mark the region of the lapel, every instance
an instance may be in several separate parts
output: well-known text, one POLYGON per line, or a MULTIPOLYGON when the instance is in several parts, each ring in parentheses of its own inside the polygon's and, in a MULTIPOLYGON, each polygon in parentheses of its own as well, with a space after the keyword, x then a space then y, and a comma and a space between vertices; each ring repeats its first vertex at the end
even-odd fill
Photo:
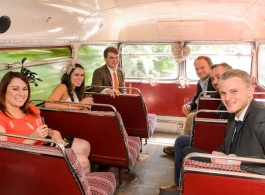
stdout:
POLYGON ((111 85, 112 86, 113 86, 111 73, 110 72, 106 64, 105 65, 105 69, 108 80, 111 85))
POLYGON ((122 81, 123 83, 122 78, 122 71, 121 73, 120 69, 117 68, 117 74, 119 85, 119 87, 123 87, 122 81))
POLYGON ((207 85, 207 91, 216 91, 214 87, 213 88, 212 83, 210 79, 209 78, 207 85))
POLYGON ((251 110, 255 103, 255 101, 253 98, 252 101, 250 103, 248 108, 246 112, 243 120, 242 127, 241 129, 243 129, 243 127, 248 116, 251 110))
POLYGON ((197 91, 199 95, 202 91, 202 88, 200 84, 201 80, 202 79, 200 79, 197 84, 197 91))
MULTIPOLYGON (((230 127, 230 132, 229 130, 227 137, 228 135, 228 145, 229 143, 228 147, 230 151, 230 145, 232 141, 233 136, 236 126, 236 121, 234 120, 235 116, 235 114, 230 114, 230 116, 229 120, 231 124, 230 127)), ((238 139, 239 141, 242 135, 242 131, 244 130, 244 124, 246 123, 247 117, 248 117, 251 110, 255 103, 255 100, 252 100, 245 114, 242 125, 240 131, 240 133, 238 137, 238 139)), ((235 152, 237 152, 237 148, 238 142, 235 144, 237 144, 236 147, 235 152)))

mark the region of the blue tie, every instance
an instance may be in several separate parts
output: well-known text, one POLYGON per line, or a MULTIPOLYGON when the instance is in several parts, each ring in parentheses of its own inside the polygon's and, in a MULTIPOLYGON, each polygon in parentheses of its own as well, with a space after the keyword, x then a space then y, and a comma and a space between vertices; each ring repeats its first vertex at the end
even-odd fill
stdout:
POLYGON ((236 140, 237 142, 239 132, 240 132, 241 127, 242 123, 242 121, 237 121, 236 128, 233 138, 231 143, 230 150, 230 154, 234 154, 235 150, 236 140))

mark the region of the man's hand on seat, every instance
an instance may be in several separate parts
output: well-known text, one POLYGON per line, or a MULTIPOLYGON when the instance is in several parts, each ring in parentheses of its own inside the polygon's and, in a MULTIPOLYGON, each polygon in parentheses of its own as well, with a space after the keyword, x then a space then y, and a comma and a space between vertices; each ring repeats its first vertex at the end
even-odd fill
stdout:
POLYGON ((115 96, 118 96, 122 93, 118 90, 114 89, 109 89, 106 91, 111 97, 115 98, 115 96))

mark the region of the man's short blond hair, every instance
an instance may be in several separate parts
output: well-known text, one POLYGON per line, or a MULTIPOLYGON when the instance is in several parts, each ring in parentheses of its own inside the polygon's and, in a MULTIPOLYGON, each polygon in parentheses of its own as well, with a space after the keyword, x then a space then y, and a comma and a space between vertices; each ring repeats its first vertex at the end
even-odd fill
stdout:
POLYGON ((242 70, 236 69, 232 69, 234 70, 230 70, 223 73, 220 77, 220 81, 229 79, 235 77, 241 78, 247 85, 248 86, 250 87, 252 84, 251 78, 249 74, 246 72, 242 70))

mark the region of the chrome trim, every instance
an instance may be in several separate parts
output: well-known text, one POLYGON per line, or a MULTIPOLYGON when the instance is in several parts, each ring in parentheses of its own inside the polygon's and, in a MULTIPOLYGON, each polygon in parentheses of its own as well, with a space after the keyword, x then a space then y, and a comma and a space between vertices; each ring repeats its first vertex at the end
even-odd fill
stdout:
MULTIPOLYGON (((136 90, 140 95, 141 93, 141 92, 138 88, 132 87, 117 87, 120 89, 131 89, 136 90)), ((93 85, 89 85, 85 87, 90 87, 105 88, 115 88, 112 86, 103 86, 93 85)), ((97 93, 95 92, 89 92, 92 93, 97 93)), ((121 93, 120 95, 122 95, 121 93)), ((124 93, 123 95, 125 95, 124 93)))
MULTIPOLYGON (((263 159, 249 158, 241 157, 223 156, 211 155, 213 154, 198 153, 194 152, 194 153, 189 154, 183 159, 182 164, 180 176, 180 186, 181 192, 183 189, 183 184, 184 172, 189 171, 199 172, 206 173, 222 175, 231 176, 242 177, 246 178, 263 179, 265 180, 265 175, 260 175, 253 173, 249 174, 251 173, 234 172, 222 170, 215 170, 203 168, 196 168, 188 167, 184 168, 185 162, 189 159, 194 157, 213 158, 223 159, 230 160, 244 161, 247 162, 258 163, 265 164, 265 160, 263 159)), ((225 166, 230 166, 228 165, 222 165, 225 166)))
MULTIPOLYGON (((38 101, 43 103, 44 104, 45 102, 54 103, 68 104, 75 105, 93 105, 107 107, 111 107, 115 113, 117 113, 116 108, 113 106, 109 104, 103 104, 93 103, 89 103, 73 102, 57 101, 41 100, 30 100, 30 104, 31 103, 35 101, 38 101)), ((72 110, 68 109, 70 110, 58 109, 43 108, 41 109, 50 110, 57 110, 70 112, 68 111, 77 112, 79 111, 81 113, 91 113, 91 111, 87 111, 75 110, 74 109, 72 110)), ((92 112, 93 114, 93 111, 92 112)))
POLYGON ((216 91, 202 91, 199 95, 199 97, 201 97, 203 93, 219 93, 216 91))

